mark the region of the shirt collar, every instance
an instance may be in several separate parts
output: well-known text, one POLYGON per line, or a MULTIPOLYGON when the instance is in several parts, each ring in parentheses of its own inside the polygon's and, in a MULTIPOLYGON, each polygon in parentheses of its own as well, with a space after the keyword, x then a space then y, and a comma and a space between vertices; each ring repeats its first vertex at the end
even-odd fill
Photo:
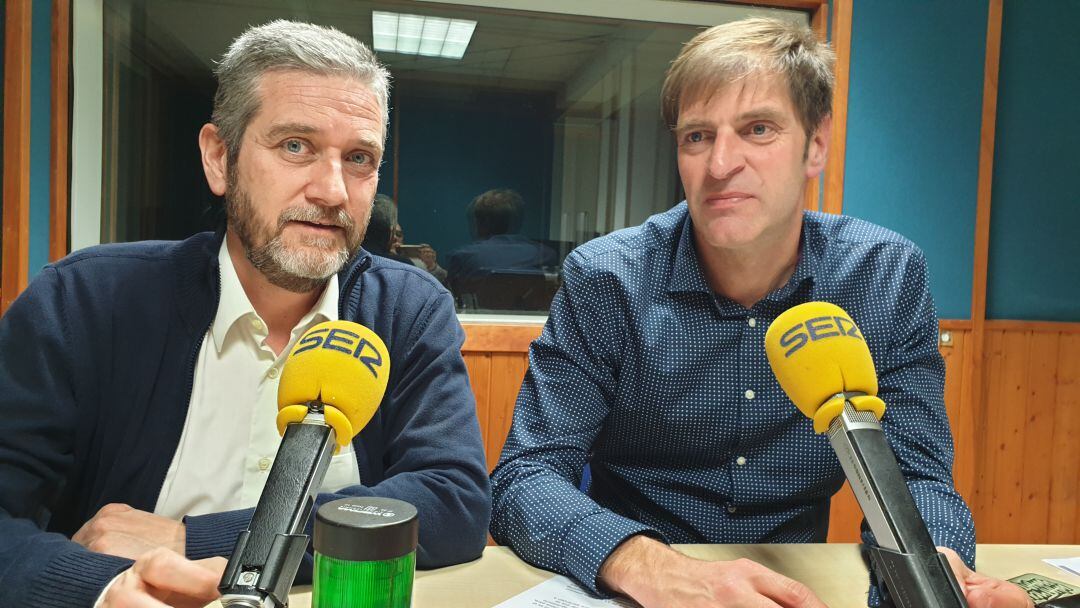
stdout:
MULTIPOLYGON (((784 301, 793 296, 805 283, 811 287, 819 273, 824 250, 815 219, 810 213, 804 212, 802 232, 799 249, 799 258, 792 276, 782 287, 766 296, 764 300, 784 301)), ((688 210, 682 225, 673 263, 668 288, 668 293, 681 292, 701 292, 712 294, 699 261, 693 239, 693 226, 691 217, 688 210)))
MULTIPOLYGON (((227 239, 224 239, 218 253, 221 287, 218 308, 211 327, 211 331, 216 349, 220 353, 224 347, 229 330, 239 321, 248 317, 260 318, 248 299, 234 267, 228 250, 227 239)), ((306 328, 316 322, 338 319, 338 304, 339 288, 338 277, 335 273, 328 281, 320 297, 314 306, 298 323, 297 328, 306 328)))
POLYGON ((667 292, 700 292, 711 293, 698 259, 693 239, 693 226, 688 207, 680 231, 681 233, 677 245, 667 292))

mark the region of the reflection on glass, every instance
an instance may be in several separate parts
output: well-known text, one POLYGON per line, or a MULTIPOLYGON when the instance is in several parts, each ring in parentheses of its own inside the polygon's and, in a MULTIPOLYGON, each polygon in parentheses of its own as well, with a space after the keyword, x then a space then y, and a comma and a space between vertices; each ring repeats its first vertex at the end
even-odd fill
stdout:
MULTIPOLYGON (((379 191, 391 197, 405 238, 394 243, 392 253, 436 274, 452 289, 461 312, 544 312, 558 287, 560 262, 574 246, 597 236, 638 223, 682 200, 672 139, 659 114, 659 88, 669 62, 702 25, 663 23, 667 4, 651 0, 625 0, 626 19, 546 13, 406 0, 329 0, 308 6, 287 0, 217 3, 194 0, 105 0, 105 91, 102 237, 104 241, 183 237, 221 221, 202 174, 196 142, 197 130, 209 117, 214 86, 212 64, 233 37, 250 25, 282 17, 333 26, 372 45, 374 13, 420 16, 435 23, 475 22, 470 38, 452 41, 465 49, 461 59, 394 51, 378 53, 394 75, 390 126, 379 191)), ((742 17, 747 8, 686 1, 721 22, 742 17)), ((608 3, 580 0, 584 8, 608 3)))
POLYGON ((525 203, 518 193, 510 189, 493 189, 479 195, 468 205, 467 214, 473 242, 453 250, 448 257, 448 279, 460 310, 545 310, 559 284, 558 268, 559 257, 552 247, 521 234, 525 203))

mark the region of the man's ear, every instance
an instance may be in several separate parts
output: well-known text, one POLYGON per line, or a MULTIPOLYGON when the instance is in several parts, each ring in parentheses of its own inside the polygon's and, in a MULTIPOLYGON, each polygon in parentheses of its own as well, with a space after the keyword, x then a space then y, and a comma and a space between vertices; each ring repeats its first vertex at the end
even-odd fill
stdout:
POLYGON ((832 118, 831 114, 823 118, 820 124, 811 136, 807 146, 806 163, 806 177, 811 179, 821 174, 826 164, 828 147, 831 135, 832 118))
POLYGON ((227 149, 225 143, 220 137, 217 127, 210 123, 203 125, 199 133, 199 143, 203 168, 209 187, 215 195, 224 196, 226 190, 228 169, 227 164, 227 149))

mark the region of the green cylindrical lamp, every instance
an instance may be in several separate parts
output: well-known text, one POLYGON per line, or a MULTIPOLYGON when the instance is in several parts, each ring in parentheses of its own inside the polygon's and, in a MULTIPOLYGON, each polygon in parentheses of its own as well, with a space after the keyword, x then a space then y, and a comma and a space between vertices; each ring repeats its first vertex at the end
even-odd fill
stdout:
POLYGON ((318 509, 314 529, 315 558, 313 584, 312 608, 409 608, 411 604, 418 530, 417 510, 411 504, 395 499, 370 497, 366 498, 346 498, 327 503, 318 509))

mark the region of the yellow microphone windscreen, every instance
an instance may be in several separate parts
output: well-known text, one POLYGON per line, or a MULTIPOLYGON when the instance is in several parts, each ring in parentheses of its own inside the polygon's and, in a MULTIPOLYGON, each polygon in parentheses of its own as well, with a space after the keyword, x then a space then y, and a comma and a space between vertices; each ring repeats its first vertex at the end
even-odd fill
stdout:
POLYGON ((875 413, 880 420, 885 405, 876 397, 878 387, 876 373, 869 349, 859 329, 844 310, 834 304, 823 302, 810 302, 793 307, 777 317, 766 332, 765 349, 771 367, 780 385, 795 405, 807 416, 815 421, 815 429, 822 432, 843 406, 843 399, 839 403, 839 410, 830 407, 828 420, 819 420, 819 410, 837 394, 844 392, 861 392, 873 397, 865 407, 875 413))
POLYGON ((339 320, 320 323, 308 330, 294 346, 283 367, 279 385, 277 421, 279 432, 283 433, 288 423, 301 421, 307 413, 306 403, 317 399, 325 405, 325 416, 327 424, 334 428, 339 445, 345 446, 370 420, 379 406, 386 390, 390 367, 388 349, 378 335, 366 327, 357 323, 339 320))

